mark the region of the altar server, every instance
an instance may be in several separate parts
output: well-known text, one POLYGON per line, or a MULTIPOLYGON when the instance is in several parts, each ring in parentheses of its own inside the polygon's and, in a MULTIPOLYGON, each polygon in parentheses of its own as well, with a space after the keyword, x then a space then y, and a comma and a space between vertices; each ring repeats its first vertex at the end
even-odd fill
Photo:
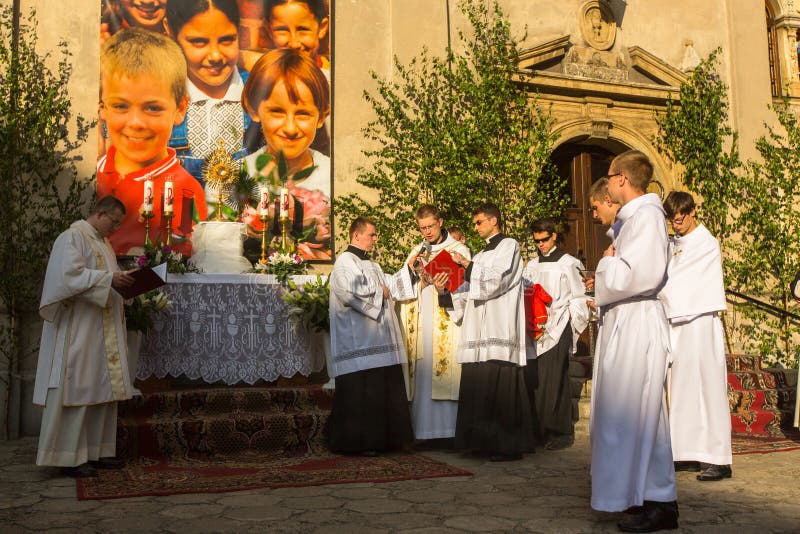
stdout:
POLYGON ((423 245, 414 247, 407 259, 407 266, 414 275, 415 287, 414 299, 400 303, 400 318, 408 354, 408 379, 407 386, 412 404, 412 420, 415 438, 421 440, 455 437, 456 420, 461 369, 456 360, 456 354, 460 337, 460 328, 450 317, 446 309, 451 306, 450 297, 445 294, 440 298, 433 280, 422 268, 423 264, 432 260, 444 251, 451 253, 457 252, 467 259, 471 257, 469 249, 443 228, 443 220, 438 209, 431 205, 423 205, 418 208, 415 215, 419 230, 423 237, 423 245))
POLYGON ((379 265, 369 259, 368 255, 377 240, 376 226, 368 219, 359 216, 350 226, 350 246, 337 258, 330 279, 330 319, 333 369, 329 370, 336 379, 336 392, 328 426, 329 447, 332 451, 342 453, 360 453, 374 457, 380 451, 401 449, 410 446, 413 437, 401 363, 406 363, 406 352, 394 309, 393 299, 402 300, 413 298, 414 290, 409 271, 405 266, 394 276, 386 276, 379 265))
POLYGON ((664 208, 675 232, 670 242, 671 257, 669 262, 667 282, 660 295, 669 321, 673 357, 670 378, 669 414, 673 457, 679 470, 700 470, 700 463, 709 464, 697 478, 702 481, 717 481, 731 476, 731 422, 727 391, 727 372, 722 321, 719 314, 727 309, 725 296, 720 248, 718 242, 702 224, 697 224, 694 198, 687 192, 672 191, 664 203, 664 208))
POLYGON ((669 330, 663 307, 657 296, 664 283, 668 257, 668 243, 664 215, 659 196, 645 193, 654 171, 646 155, 637 151, 626 151, 611 162, 608 178, 608 193, 611 200, 622 205, 616 217, 619 225, 614 243, 606 250, 596 269, 595 298, 602 311, 594 373, 591 438, 592 508, 612 513, 643 505, 643 513, 617 526, 627 532, 647 532, 665 528, 676 528, 678 516, 675 477, 672 458, 665 390, 665 382, 669 351, 669 330))
POLYGON ((516 460, 534 447, 532 420, 523 369, 526 364, 525 325, 522 279, 523 266, 518 241, 501 234, 502 218, 499 210, 494 204, 484 204, 473 211, 473 223, 477 232, 488 245, 471 260, 456 252, 452 258, 465 267, 465 282, 452 295, 454 319, 462 324, 457 360, 462 366, 456 433, 456 448, 489 455, 492 461, 516 460))
POLYGON ((536 345, 534 350, 530 350, 528 364, 525 370, 527 386, 533 399, 531 410, 535 411, 537 423, 536 437, 548 449, 559 449, 571 446, 574 441, 572 410, 572 398, 568 371, 570 355, 574 353, 578 337, 588 324, 589 312, 581 271, 585 267, 579 260, 557 247, 558 237, 555 221, 551 219, 540 219, 533 223, 532 230, 538 253, 528 264, 523 273, 524 285, 530 289, 537 283, 553 298, 547 308, 547 319, 542 333, 535 341, 526 335, 526 343, 536 345))
POLYGON ((40 465, 61 466, 64 474, 75 477, 97 476, 96 467, 121 467, 120 461, 114 459, 116 444, 117 401, 130 399, 133 393, 132 382, 128 369, 123 299, 114 289, 130 285, 133 281, 130 275, 119 270, 108 236, 120 227, 125 216, 124 204, 118 198, 107 196, 98 201, 89 219, 75 222, 56 238, 47 266, 39 312, 44 321, 34 390, 33 403, 44 406, 36 463, 40 465))

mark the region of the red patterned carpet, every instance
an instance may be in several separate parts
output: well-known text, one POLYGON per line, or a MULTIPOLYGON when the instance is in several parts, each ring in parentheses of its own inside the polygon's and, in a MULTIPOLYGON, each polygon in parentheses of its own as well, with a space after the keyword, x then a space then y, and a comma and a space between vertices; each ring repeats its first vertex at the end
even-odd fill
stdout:
POLYGON ((734 434, 732 437, 732 447, 734 455, 752 454, 765 454, 767 453, 800 450, 800 432, 796 429, 782 429, 783 437, 759 435, 742 435, 734 434))
POLYGON ((257 489, 365 482, 385 482, 440 477, 471 476, 471 473, 419 454, 398 453, 376 457, 346 456, 322 454, 291 458, 276 456, 256 455, 212 461, 165 458, 158 459, 140 458, 132 461, 122 470, 101 470, 97 478, 77 479, 78 500, 111 499, 150 495, 168 495, 186 493, 214 493, 257 489))

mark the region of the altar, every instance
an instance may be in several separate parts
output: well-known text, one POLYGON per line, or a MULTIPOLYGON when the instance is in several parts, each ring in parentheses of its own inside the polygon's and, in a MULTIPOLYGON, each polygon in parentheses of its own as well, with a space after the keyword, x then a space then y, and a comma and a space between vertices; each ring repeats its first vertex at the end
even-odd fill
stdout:
MULTIPOLYGON (((220 382, 229 385, 240 383, 253 384, 260 380, 271 382, 281 377, 289 378, 298 373, 305 376, 324 369, 325 359, 320 340, 289 320, 286 306, 279 296, 281 288, 274 275, 254 274, 194 274, 168 275, 168 284, 160 288, 171 296, 172 306, 156 317, 153 328, 142 338, 136 375, 138 379, 186 376, 190 379, 211 383, 220 382)), ((316 275, 291 277, 298 284, 316 280, 316 275)))

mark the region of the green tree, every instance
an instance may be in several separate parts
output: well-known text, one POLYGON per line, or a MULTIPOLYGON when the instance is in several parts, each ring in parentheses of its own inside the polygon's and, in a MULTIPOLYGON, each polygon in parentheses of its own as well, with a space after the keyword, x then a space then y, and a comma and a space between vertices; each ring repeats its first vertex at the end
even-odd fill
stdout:
POLYGON ((657 117, 659 131, 656 141, 657 147, 673 161, 681 165, 683 172, 681 179, 688 190, 702 198, 702 204, 698 215, 714 236, 718 238, 723 248, 726 239, 731 233, 731 219, 729 207, 738 191, 735 187, 738 182, 737 175, 742 166, 737 145, 738 135, 729 124, 728 88, 717 73, 719 48, 701 62, 681 86, 679 100, 668 100, 665 113, 657 117))
POLYGON ((76 150, 87 138, 90 125, 81 117, 73 118, 67 88, 72 70, 66 43, 60 43, 57 70, 53 71, 47 65, 51 56, 38 54, 35 15, 33 11, 22 21, 15 10, 8 8, 1 11, 0 32, 0 188, 3 192, 3 208, 0 212, 2 275, 0 279, 0 320, 0 384, 5 388, 4 434, 7 438, 16 435, 16 428, 9 428, 10 411, 19 403, 19 363, 37 347, 25 342, 25 327, 37 310, 43 276, 52 242, 72 221, 81 217, 88 183, 77 179, 76 150))
POLYGON ((748 171, 737 187, 738 195, 736 225, 738 239, 733 243, 737 258, 732 270, 732 282, 736 288, 780 310, 780 315, 764 313, 763 308, 743 307, 743 312, 751 323, 743 328, 748 348, 757 350, 766 357, 767 362, 790 366, 796 364, 798 348, 791 338, 800 332, 800 325, 785 314, 797 312, 788 288, 800 268, 800 154, 800 123, 796 114, 790 107, 788 100, 772 108, 776 114, 780 128, 767 126, 768 134, 757 139, 756 146, 761 160, 749 162, 748 171))
POLYGON ((516 80, 519 52, 518 44, 511 34, 509 22, 496 1, 490 7, 480 0, 462 0, 458 6, 471 24, 471 33, 458 32, 462 53, 457 55, 449 46, 441 57, 426 49, 406 66, 395 59, 396 81, 384 80, 373 72, 377 93, 363 95, 378 117, 363 130, 372 146, 363 152, 369 161, 356 178, 359 184, 377 193, 378 201, 373 203, 355 194, 336 199, 335 209, 344 229, 357 215, 367 215, 375 221, 382 240, 379 256, 383 264, 393 269, 401 264, 408 249, 421 239, 415 229, 414 212, 419 203, 430 202, 441 210, 448 225, 455 224, 464 228, 474 246, 482 247, 472 227, 472 208, 489 200, 500 207, 505 219, 505 232, 519 241, 525 251, 534 247, 528 226, 537 218, 561 214, 566 204, 565 182, 557 176, 549 159, 554 141, 551 118, 516 80))

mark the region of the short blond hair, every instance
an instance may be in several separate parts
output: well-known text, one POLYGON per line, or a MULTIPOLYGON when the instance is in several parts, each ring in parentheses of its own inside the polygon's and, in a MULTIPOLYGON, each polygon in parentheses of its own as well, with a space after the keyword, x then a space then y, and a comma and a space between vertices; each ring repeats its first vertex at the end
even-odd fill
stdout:
POLYGON ((115 76, 125 76, 131 78, 149 76, 161 80, 169 86, 176 103, 180 105, 187 95, 187 64, 182 51, 176 42, 164 35, 139 28, 128 28, 116 33, 104 43, 101 51, 100 62, 101 84, 104 79, 115 76))
POLYGON ((603 202, 608 194, 608 183, 609 181, 607 177, 601 177, 590 185, 588 192, 590 202, 591 201, 596 201, 603 202))
POLYGON ((633 188, 643 192, 646 190, 653 178, 653 166, 650 160, 643 152, 635 150, 628 150, 615 157, 610 166, 615 172, 625 174, 633 188))

